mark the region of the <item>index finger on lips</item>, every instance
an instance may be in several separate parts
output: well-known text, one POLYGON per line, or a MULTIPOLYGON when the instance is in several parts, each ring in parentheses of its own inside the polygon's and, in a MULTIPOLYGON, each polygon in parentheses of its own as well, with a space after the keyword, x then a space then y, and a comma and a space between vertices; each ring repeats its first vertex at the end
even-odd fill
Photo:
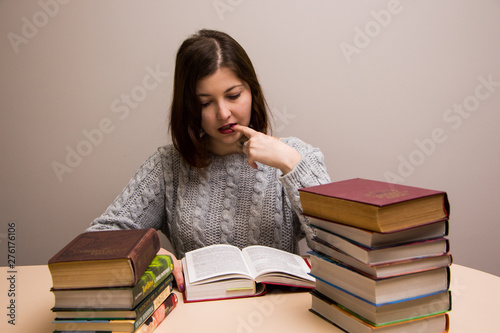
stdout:
POLYGON ((231 127, 231 128, 236 131, 241 133, 247 137, 250 138, 257 133, 257 132, 249 127, 237 124, 236 124, 231 127))

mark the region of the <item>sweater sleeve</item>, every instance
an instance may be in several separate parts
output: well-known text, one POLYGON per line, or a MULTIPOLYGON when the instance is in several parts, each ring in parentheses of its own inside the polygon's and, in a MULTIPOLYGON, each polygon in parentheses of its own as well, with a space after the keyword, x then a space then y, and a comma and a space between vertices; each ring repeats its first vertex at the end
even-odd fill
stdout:
POLYGON ((156 152, 142 165, 128 184, 102 215, 93 221, 87 231, 92 231, 118 229, 140 229, 149 228, 160 229, 165 220, 165 189, 160 152, 156 152))
POLYGON ((301 188, 323 184, 330 182, 330 177, 327 171, 322 152, 317 148, 315 148, 308 144, 297 138, 287 138, 282 141, 299 151, 302 158, 292 171, 285 175, 283 175, 279 178, 284 188, 285 193, 294 214, 294 234, 297 241, 305 235, 308 245, 311 246, 311 240, 314 234, 312 228, 308 226, 308 218, 302 215, 302 207, 300 202, 299 189, 301 188))

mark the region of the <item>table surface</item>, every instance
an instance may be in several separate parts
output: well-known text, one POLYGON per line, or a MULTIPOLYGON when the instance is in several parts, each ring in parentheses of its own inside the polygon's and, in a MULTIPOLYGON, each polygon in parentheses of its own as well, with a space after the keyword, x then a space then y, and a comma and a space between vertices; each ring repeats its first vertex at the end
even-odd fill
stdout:
MULTIPOLYGON (((308 292, 287 292, 276 290, 263 296, 250 298, 193 303, 184 303, 179 293, 179 304, 157 329, 155 332, 243 332, 247 333, 284 331, 291 332, 342 332, 339 329, 308 311, 311 304, 311 297, 308 292)), ((46 264, 36 266, 20 266, 15 268, 13 274, 8 267, 0 267, 0 294, 2 313, 0 327, 0 332, 28 332, 32 333, 53 331, 52 321, 54 316, 50 310, 54 304, 54 298, 50 290, 52 280, 46 264), (9 305, 11 301, 15 301, 15 326, 8 323, 9 305), (8 279, 14 275, 15 285, 11 285, 8 279), (8 296, 11 289, 15 292, 15 297, 8 296)), ((497 318, 500 308, 497 302, 500 298, 500 277, 455 264, 451 268, 451 279, 450 288, 452 292, 453 308, 450 314, 450 332, 498 332, 497 318)))

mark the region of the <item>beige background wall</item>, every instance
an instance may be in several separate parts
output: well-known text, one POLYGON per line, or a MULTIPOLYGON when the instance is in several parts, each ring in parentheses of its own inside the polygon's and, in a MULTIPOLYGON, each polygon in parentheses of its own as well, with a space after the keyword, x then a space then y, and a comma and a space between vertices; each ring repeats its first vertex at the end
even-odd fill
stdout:
POLYGON ((456 0, 310 1, 218 0, 214 1, 48 0, 30 1, 4 0, 0 3, 0 143, 1 168, 0 173, 0 265, 7 265, 8 223, 15 223, 17 265, 43 264, 60 248, 79 233, 110 204, 139 166, 159 146, 167 143, 166 122, 171 92, 175 51, 185 37, 203 27, 220 29, 233 35, 246 49, 254 63, 274 115, 276 136, 297 136, 322 149, 333 181, 357 177, 401 182, 411 185, 447 191, 452 205, 450 236, 455 262, 500 275, 499 253, 500 217, 499 193, 500 183, 500 112, 500 2, 496 0, 456 0))

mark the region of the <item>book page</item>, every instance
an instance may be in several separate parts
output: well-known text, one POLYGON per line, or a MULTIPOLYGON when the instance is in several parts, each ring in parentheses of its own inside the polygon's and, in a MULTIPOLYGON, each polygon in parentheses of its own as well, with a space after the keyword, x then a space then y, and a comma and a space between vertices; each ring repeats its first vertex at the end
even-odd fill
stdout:
POLYGON ((229 245, 222 244, 220 245, 214 245, 188 252, 185 257, 189 279, 192 283, 214 277, 229 274, 242 274, 251 277, 251 272, 245 261, 241 252, 237 247, 229 245))
POLYGON ((305 262, 303 258, 297 255, 273 248, 261 246, 251 246, 241 250, 246 258, 252 272, 256 276, 271 272, 284 272, 308 280, 315 280, 311 276, 307 274, 310 270, 308 265, 305 262))

